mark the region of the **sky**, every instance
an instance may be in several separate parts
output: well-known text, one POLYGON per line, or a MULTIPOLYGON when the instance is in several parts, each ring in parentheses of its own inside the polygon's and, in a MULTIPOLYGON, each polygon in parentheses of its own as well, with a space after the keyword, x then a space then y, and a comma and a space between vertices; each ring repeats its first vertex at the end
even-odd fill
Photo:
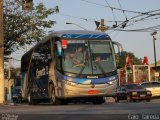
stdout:
MULTIPOLYGON (((108 22, 111 21, 125 21, 126 18, 129 19, 132 17, 139 15, 140 14, 129 12, 125 12, 112 9, 106 7, 88 3, 84 0, 33 0, 35 5, 36 5, 41 2, 48 8, 54 8, 55 6, 59 6, 59 13, 56 13, 51 15, 46 19, 56 21, 56 23, 53 27, 52 29, 48 29, 47 31, 54 30, 54 31, 65 30, 82 30, 82 27, 86 29, 95 31, 96 30, 96 26, 94 22, 95 20, 100 21, 100 19, 105 19, 105 25, 107 26, 111 26, 116 23, 114 22, 108 22), (66 22, 70 22, 74 24, 66 24, 66 22), (86 19, 88 20, 83 20, 86 19)), ((106 31, 106 33, 110 35, 111 39, 114 41, 120 42, 123 46, 123 50, 126 51, 134 53, 136 57, 144 59, 142 58, 145 56, 147 56, 149 60, 149 63, 154 63, 154 57, 153 40, 151 35, 149 34, 152 32, 133 32, 113 31, 106 31)), ((88 1, 103 5, 110 6, 117 8, 120 8, 126 10, 141 12, 145 12, 160 9, 160 0, 86 0, 88 1)), ((141 29, 158 25, 160 25, 160 18, 159 19, 155 19, 148 21, 143 21, 130 26, 125 27, 126 30, 131 29, 141 29)), ((156 54, 157 60, 160 60, 160 33, 158 30, 156 36, 157 40, 155 41, 156 45, 156 54)), ((21 59, 20 55, 16 53, 12 55, 17 58, 21 59)), ((20 67, 20 63, 15 62, 17 63, 12 63, 20 67)), ((160 15, 159 16, 156 17, 160 17, 160 15)))

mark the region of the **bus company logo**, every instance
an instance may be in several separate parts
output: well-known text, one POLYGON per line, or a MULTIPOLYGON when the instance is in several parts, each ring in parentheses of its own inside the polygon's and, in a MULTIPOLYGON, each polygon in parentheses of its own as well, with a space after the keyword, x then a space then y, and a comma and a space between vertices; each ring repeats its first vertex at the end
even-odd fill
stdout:
POLYGON ((98 76, 87 76, 87 78, 98 78, 98 76))

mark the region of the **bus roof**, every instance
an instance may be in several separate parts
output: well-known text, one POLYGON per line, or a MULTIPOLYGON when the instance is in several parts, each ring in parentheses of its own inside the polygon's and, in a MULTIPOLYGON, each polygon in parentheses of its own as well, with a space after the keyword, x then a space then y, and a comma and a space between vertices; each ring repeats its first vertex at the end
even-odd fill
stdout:
POLYGON ((61 31, 54 31, 45 37, 38 43, 33 47, 26 53, 22 56, 22 57, 27 54, 29 53, 40 44, 43 44, 44 43, 53 37, 57 37, 64 38, 69 39, 67 38, 74 39, 102 39, 111 40, 109 36, 110 35, 105 34, 107 33, 97 31, 93 31, 81 30, 65 30, 61 31))
POLYGON ((102 39, 107 39, 105 38, 109 39, 109 37, 106 33, 97 31, 92 31, 78 30, 64 30, 66 31, 61 31, 55 32, 52 34, 57 35, 62 38, 89 38, 87 39, 91 38, 90 39, 94 38, 95 39, 99 38, 102 39))
POLYGON ((106 39, 110 40, 109 34, 108 36, 106 33, 97 31, 93 31, 79 30, 65 30, 63 31, 55 31, 51 33, 46 37, 43 38, 41 42, 42 42, 49 39, 53 37, 68 38, 73 38, 78 39, 76 38, 83 39, 88 39, 86 38, 91 39, 106 39))

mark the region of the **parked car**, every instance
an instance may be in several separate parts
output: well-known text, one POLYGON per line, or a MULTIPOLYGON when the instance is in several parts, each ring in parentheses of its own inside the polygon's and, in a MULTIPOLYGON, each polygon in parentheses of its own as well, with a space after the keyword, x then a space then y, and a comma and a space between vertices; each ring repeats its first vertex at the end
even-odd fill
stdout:
POLYGON ((21 88, 20 86, 15 86, 12 93, 12 98, 13 102, 20 103, 22 101, 21 88))
POLYGON ((151 96, 152 96, 151 91, 144 89, 143 89, 141 85, 137 84, 126 84, 128 85, 123 85, 119 86, 119 87, 116 93, 115 101, 118 102, 120 101, 118 100, 127 100, 129 102, 133 102, 131 101, 136 102, 138 100, 147 100, 145 101, 150 102, 151 96))
POLYGON ((145 82, 141 83, 141 85, 144 89, 149 90, 151 91, 152 95, 152 97, 155 97, 160 96, 160 82, 156 81, 152 81, 150 82, 145 82))

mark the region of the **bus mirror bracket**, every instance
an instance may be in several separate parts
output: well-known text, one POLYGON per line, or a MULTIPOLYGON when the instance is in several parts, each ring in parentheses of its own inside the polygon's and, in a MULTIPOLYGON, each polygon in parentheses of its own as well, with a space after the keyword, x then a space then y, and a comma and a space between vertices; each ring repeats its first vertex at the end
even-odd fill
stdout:
POLYGON ((118 56, 121 56, 122 54, 123 49, 122 45, 118 42, 113 41, 113 44, 117 46, 118 48, 118 56))

